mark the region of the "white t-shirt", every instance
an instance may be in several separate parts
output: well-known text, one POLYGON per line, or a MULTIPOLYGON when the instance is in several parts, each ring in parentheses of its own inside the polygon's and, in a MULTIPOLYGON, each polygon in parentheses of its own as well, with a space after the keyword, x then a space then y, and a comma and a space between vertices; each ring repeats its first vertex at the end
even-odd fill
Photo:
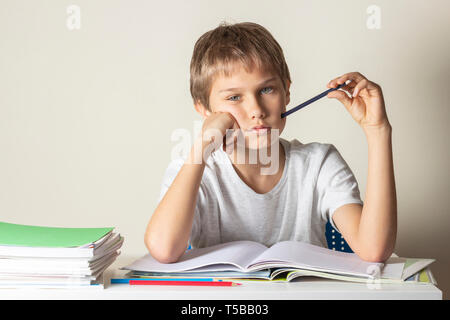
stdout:
MULTIPOLYGON (((263 194, 256 193, 239 177, 226 153, 220 148, 211 154, 207 161, 199 189, 190 239, 192 247, 205 247, 236 240, 247 240, 259 242, 269 247, 279 241, 292 240, 306 242, 326 248, 325 227, 328 219, 335 229, 332 216, 337 208, 348 203, 363 203, 360 198, 358 184, 350 168, 335 147, 331 144, 313 143, 303 144, 296 139, 288 141, 280 137, 280 141, 285 150, 286 160, 282 177, 273 189, 263 194)), ((186 160, 178 157, 169 164, 163 179, 159 201, 160 201, 186 160)))

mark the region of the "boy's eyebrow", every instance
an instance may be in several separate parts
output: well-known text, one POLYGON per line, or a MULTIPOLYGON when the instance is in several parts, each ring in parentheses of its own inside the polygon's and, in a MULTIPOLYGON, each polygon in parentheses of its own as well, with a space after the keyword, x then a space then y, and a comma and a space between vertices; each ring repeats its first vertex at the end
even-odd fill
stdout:
MULTIPOLYGON (((224 89, 219 91, 219 93, 224 92, 238 90, 242 88, 233 87, 235 88, 230 88, 224 89)), ((267 79, 260 83, 259 85, 262 85, 266 83, 270 82, 277 79, 275 78, 277 77, 274 77, 267 79)))

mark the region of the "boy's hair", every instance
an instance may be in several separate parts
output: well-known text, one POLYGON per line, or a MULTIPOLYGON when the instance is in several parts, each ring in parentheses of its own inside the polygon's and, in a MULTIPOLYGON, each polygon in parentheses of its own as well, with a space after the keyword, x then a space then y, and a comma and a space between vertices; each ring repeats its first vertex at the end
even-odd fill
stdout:
POLYGON ((195 44, 190 66, 190 90, 194 103, 199 102, 209 110, 210 110, 209 100, 212 84, 215 78, 220 75, 228 77, 232 74, 232 67, 234 62, 241 62, 247 72, 251 72, 255 65, 259 68, 277 74, 280 78, 285 91, 287 90, 286 81, 291 82, 289 70, 281 47, 268 30, 258 24, 250 22, 245 22, 233 24, 222 22, 219 26, 214 29, 207 32, 200 37, 195 44))

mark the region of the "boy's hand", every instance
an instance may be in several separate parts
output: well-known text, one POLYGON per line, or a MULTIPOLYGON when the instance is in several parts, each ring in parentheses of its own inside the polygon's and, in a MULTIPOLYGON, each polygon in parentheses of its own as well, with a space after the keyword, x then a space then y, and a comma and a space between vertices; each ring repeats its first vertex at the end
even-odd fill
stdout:
POLYGON ((340 90, 336 90, 328 93, 327 97, 337 99, 343 104, 354 119, 363 129, 365 131, 367 130, 385 128, 390 126, 386 113, 383 95, 381 88, 379 85, 366 79, 363 75, 358 72, 352 72, 343 75, 330 81, 327 85, 328 88, 334 88, 338 85, 350 80, 352 81, 341 88, 349 93, 353 97, 348 97, 346 93, 340 90))
POLYGON ((223 144, 222 148, 225 152, 227 144, 235 143, 234 142, 237 133, 240 128, 236 120, 230 113, 226 112, 213 112, 207 111, 208 116, 204 121, 202 128, 202 135, 207 144, 214 143, 214 150, 217 150, 220 145, 223 144), (227 140, 227 129, 234 129, 233 135, 231 135, 227 140))

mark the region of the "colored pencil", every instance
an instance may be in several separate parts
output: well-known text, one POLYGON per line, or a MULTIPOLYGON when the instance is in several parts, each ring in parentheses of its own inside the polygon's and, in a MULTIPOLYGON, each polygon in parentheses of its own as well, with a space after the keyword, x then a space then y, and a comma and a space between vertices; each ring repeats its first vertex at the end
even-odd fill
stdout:
POLYGON ((203 281, 208 282, 217 281, 221 281, 223 280, 212 278, 111 278, 111 284, 126 283, 130 283, 128 282, 132 280, 147 281, 203 281))
POLYGON ((222 281, 218 282, 196 281, 157 281, 135 280, 130 280, 129 283, 131 285, 165 285, 186 286, 235 286, 242 285, 239 283, 230 282, 222 281))
POLYGON ((334 91, 346 85, 346 83, 344 83, 339 85, 335 88, 332 88, 323 92, 320 94, 295 107, 281 114, 281 118, 283 118, 292 113, 295 112, 308 105, 327 95, 329 92, 334 91))

